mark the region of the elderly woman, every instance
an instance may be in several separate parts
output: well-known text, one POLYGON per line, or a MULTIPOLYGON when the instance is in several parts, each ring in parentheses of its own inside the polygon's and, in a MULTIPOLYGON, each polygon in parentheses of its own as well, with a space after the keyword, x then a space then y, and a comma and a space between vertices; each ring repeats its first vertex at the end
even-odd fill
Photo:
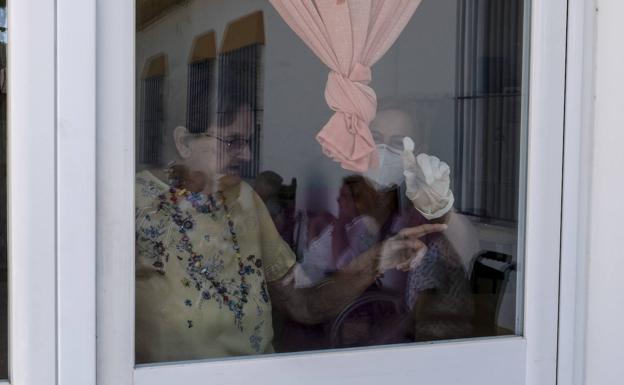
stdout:
POLYGON ((238 120, 244 119, 241 112, 229 126, 221 130, 213 128, 201 133, 191 133, 184 127, 177 127, 173 134, 180 161, 164 170, 149 170, 138 173, 136 179, 136 354, 138 363, 201 359, 272 352, 273 327, 272 308, 302 323, 318 323, 332 318, 370 286, 379 275, 390 269, 409 269, 412 256, 422 255, 424 244, 418 239, 429 233, 446 230, 446 224, 426 224, 402 230, 397 236, 375 245, 354 258, 339 271, 310 287, 296 289, 293 278, 296 262, 294 254, 278 234, 262 201, 250 187, 235 175, 249 158, 249 138, 238 120))

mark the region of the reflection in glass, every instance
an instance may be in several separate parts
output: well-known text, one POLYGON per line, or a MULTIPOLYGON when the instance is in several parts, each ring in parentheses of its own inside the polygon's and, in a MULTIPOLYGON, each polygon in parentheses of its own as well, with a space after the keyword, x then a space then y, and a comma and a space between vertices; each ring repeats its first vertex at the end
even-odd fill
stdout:
MULTIPOLYGON (((523 160, 519 149, 523 20, 521 0, 423 2, 402 30, 392 32, 396 42, 372 61, 372 81, 343 71, 296 32, 296 24, 266 1, 137 2, 137 55, 136 298, 136 363, 148 363, 511 334, 516 330, 515 267, 517 262, 519 166, 523 160), (372 148, 372 166, 349 172, 362 162, 342 159, 343 169, 314 138, 330 119, 342 119, 331 132, 369 140, 358 148, 372 148), (371 119, 353 98, 375 93, 371 119)), ((356 0, 325 3, 339 14, 356 6, 356 0)), ((339 45, 344 29, 329 30, 329 46, 339 45)), ((325 146, 334 139, 320 138, 325 146)))

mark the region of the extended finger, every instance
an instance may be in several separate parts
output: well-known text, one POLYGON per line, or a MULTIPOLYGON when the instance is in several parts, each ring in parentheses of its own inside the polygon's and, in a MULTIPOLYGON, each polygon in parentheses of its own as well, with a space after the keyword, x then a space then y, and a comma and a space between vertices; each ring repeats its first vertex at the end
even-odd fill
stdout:
POLYGON ((389 254, 393 254, 407 247, 407 243, 405 239, 388 239, 388 240, 384 242, 382 249, 382 254, 386 255, 389 254))
POLYGON ((407 238, 405 239, 394 239, 387 242, 386 245, 385 251, 390 252, 397 252, 401 250, 411 250, 416 251, 421 248, 425 244, 417 238, 407 238))
POLYGON ((445 224, 425 224, 418 226, 404 229, 399 232, 399 235, 403 238, 414 237, 419 238, 427 234, 444 231, 449 227, 445 224))

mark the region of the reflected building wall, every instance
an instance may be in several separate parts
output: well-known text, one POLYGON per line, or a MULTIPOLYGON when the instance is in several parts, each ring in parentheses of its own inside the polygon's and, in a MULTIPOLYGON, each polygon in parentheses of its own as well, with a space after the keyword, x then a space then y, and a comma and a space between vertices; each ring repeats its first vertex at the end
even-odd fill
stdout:
MULTIPOLYGON (((297 177, 298 188, 297 209, 329 208, 336 212, 335 194, 347 172, 325 156, 314 138, 332 114, 323 96, 328 70, 319 60, 295 35, 266 0, 236 1, 213 0, 196 0, 171 8, 169 14, 137 32, 137 76, 148 57, 163 51, 169 57, 169 70, 164 81, 166 110, 164 124, 163 165, 173 159, 175 151, 169 137, 173 128, 186 122, 188 72, 184 63, 192 48, 193 39, 209 30, 215 30, 219 45, 229 22, 257 11, 263 11, 266 39, 263 54, 264 73, 262 130, 259 137, 259 170, 273 170, 287 181, 297 177), (297 162, 285 162, 284 159, 297 159, 297 162)), ((455 76, 456 0, 424 1, 395 45, 374 67, 372 87, 376 90, 379 100, 390 97, 408 97, 425 102, 431 107, 430 151, 451 165, 454 154, 451 143, 454 136, 453 99, 455 76)))

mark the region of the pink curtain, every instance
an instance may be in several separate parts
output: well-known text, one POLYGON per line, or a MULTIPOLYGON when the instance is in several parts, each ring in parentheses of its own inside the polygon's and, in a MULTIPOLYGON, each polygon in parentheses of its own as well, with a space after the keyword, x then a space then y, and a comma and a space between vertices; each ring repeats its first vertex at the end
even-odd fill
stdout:
POLYGON ((420 4, 421 0, 269 0, 289 26, 323 62, 331 69, 325 89, 325 97, 328 104, 335 113, 318 134, 317 139, 321 145, 325 154, 341 164, 343 168, 355 171, 365 171, 369 168, 377 166, 378 160, 369 126, 376 113, 377 104, 375 91, 367 85, 371 82, 371 66, 381 58, 396 40, 420 4))

